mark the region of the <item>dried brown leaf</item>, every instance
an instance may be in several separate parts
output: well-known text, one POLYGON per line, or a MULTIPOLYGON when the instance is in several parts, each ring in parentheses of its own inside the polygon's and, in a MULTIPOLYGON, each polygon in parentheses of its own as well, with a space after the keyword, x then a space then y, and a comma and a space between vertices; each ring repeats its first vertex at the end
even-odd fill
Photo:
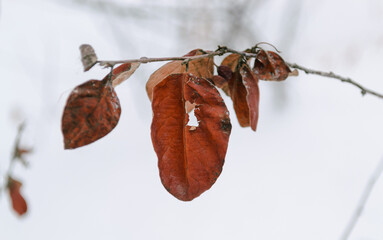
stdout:
POLYGON ((258 120, 259 110, 259 94, 258 79, 246 63, 242 63, 242 64, 234 73, 232 77, 229 81, 229 88, 230 96, 233 102, 233 106, 239 123, 241 127, 246 127, 250 126, 253 131, 256 131, 257 124, 258 120))
POLYGON ((23 215, 27 212, 28 208, 27 209, 27 204, 23 196, 21 195, 20 190, 22 184, 21 182, 10 177, 8 179, 8 185, 7 185, 12 203, 12 206, 15 211, 19 216, 23 215))
POLYGON ((121 65, 113 70, 112 77, 112 83, 113 87, 115 87, 120 84, 124 81, 128 79, 138 68, 140 65, 139 61, 135 63, 126 63, 121 65))
POLYGON ((113 130, 120 118, 121 110, 119 100, 107 76, 103 81, 95 80, 90 80, 76 87, 71 93, 67 101, 62 118, 62 130, 64 137, 64 141, 65 149, 71 149, 80 147, 91 143, 103 137, 113 130))
POLYGON ((229 88, 230 96, 233 102, 233 106, 239 123, 241 127, 246 127, 250 126, 249 112, 249 108, 247 102, 247 91, 242 81, 242 78, 238 68, 234 73, 232 77, 229 81, 229 88))
POLYGON ((230 68, 232 72, 235 72, 241 58, 241 55, 232 53, 234 54, 230 54, 226 57, 224 59, 221 63, 221 66, 226 66, 230 68))
MULTIPOLYGON (((146 89, 149 99, 152 100, 152 92, 154 87, 160 82, 168 76, 168 75, 176 73, 189 73, 195 76, 207 79, 212 79, 214 72, 214 61, 213 57, 200 58, 202 59, 191 60, 188 64, 188 71, 186 71, 186 64, 182 64, 182 61, 173 61, 168 63, 164 65, 153 73, 149 78, 148 82, 146 84, 146 89)), ((196 49, 183 56, 196 56, 206 54, 202 49, 196 49)))
POLYGON ((227 109, 217 89, 207 80, 186 73, 170 75, 154 87, 152 104, 153 114, 151 133, 154 148, 157 154, 161 180, 165 188, 178 199, 185 201, 190 201, 211 187, 221 173, 231 129, 230 121, 227 109), (198 126, 187 126, 189 119, 188 112, 193 109, 198 122, 198 126))
POLYGON ((242 82, 245 87, 247 92, 246 97, 246 99, 249 111, 249 118, 250 126, 253 131, 256 131, 259 115, 259 105, 260 95, 258 83, 258 79, 247 64, 244 64, 240 69, 240 73, 242 80, 242 82))
POLYGON ((258 79, 262 80, 271 81, 282 81, 286 79, 289 75, 291 71, 287 65, 281 57, 277 53, 270 51, 265 51, 261 49, 257 55, 254 62, 253 71, 258 79))
POLYGON ((81 58, 84 69, 84 71, 87 71, 94 66, 97 62, 97 57, 94 50, 92 46, 88 44, 83 44, 80 46, 81 58))

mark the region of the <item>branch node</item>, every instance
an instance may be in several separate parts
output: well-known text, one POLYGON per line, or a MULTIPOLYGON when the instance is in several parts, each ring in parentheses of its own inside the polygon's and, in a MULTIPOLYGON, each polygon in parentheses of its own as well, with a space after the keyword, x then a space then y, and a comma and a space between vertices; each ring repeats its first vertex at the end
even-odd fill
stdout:
POLYGON ((218 45, 218 47, 216 51, 216 52, 220 52, 219 56, 220 55, 222 55, 227 52, 228 48, 226 46, 222 46, 218 45))
POLYGON ((141 57, 140 60, 142 60, 141 63, 148 63, 148 58, 146 57, 141 57))

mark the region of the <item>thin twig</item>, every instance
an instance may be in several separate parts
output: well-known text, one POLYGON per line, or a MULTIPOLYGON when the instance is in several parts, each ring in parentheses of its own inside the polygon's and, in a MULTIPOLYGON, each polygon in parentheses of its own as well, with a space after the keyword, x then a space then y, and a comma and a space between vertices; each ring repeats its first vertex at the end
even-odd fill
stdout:
MULTIPOLYGON (((130 63, 137 63, 135 62, 144 63, 156 62, 169 61, 182 61, 186 64, 193 60, 216 56, 221 56, 227 53, 232 53, 239 54, 247 58, 253 58, 257 57, 256 49, 257 45, 252 48, 252 52, 239 51, 222 46, 218 46, 218 49, 214 51, 209 51, 205 54, 193 56, 176 57, 172 57, 152 58, 143 57, 139 59, 117 60, 118 61, 112 60, 110 61, 102 60, 96 61, 102 66, 113 66, 117 64, 130 63)), ((327 72, 310 69, 302 66, 295 63, 290 63, 286 62, 287 65, 292 68, 298 69, 305 72, 307 74, 312 74, 335 79, 351 84, 360 89, 362 95, 370 94, 383 99, 383 94, 374 91, 364 87, 359 83, 355 81, 350 78, 341 76, 336 74, 332 72, 327 72)))
POLYGON ((368 199, 372 191, 375 184, 379 178, 383 171, 383 156, 377 167, 376 167, 364 189, 356 208, 355 209, 345 229, 344 230, 340 240, 347 240, 351 233, 355 227, 356 224, 362 213, 368 199))
POLYGON ((14 165, 17 159, 19 158, 20 144, 21 137, 25 126, 25 124, 24 122, 19 125, 17 135, 15 140, 13 154, 11 158, 9 168, 8 166, 7 176, 11 176, 13 171, 14 165))
POLYGON ((216 51, 207 52, 206 54, 205 54, 193 56, 175 57, 150 58, 144 57, 143 57, 139 59, 117 60, 101 60, 96 62, 103 66, 112 66, 118 64, 129 63, 133 63, 137 62, 142 63, 159 62, 166 61, 190 61, 205 58, 207 57, 220 56, 226 53, 234 53, 239 54, 245 56, 249 58, 253 57, 257 57, 255 53, 250 53, 238 51, 225 47, 220 47, 220 45, 216 51))
POLYGON ((353 85, 360 89, 362 95, 369 94, 373 95, 380 98, 383 98, 383 94, 378 93, 372 90, 366 88, 357 82, 356 82, 350 78, 346 77, 343 77, 332 72, 326 72, 315 70, 310 69, 302 66, 295 63, 287 63, 288 66, 292 68, 298 69, 303 71, 307 74, 313 74, 321 76, 340 80, 340 81, 348 83, 353 85))
POLYGON ((20 142, 23 130, 24 130, 25 123, 21 123, 18 128, 18 130, 15 141, 12 155, 10 159, 10 164, 9 164, 7 172, 5 176, 7 179, 3 184, 3 186, 0 186, 0 197, 1 195, 3 190, 7 189, 8 181, 9 177, 12 176, 14 165, 17 159, 19 158, 20 142))

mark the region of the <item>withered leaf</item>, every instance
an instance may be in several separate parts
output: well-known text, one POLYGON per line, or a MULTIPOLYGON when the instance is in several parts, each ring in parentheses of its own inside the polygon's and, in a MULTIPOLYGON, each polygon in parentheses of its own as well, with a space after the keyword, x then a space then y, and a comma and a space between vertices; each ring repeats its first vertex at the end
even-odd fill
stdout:
POLYGON ((97 57, 94 50, 92 46, 88 44, 82 44, 80 47, 81 58, 84 69, 84 71, 87 71, 94 66, 97 62, 97 57))
MULTIPOLYGON (((148 81, 146 84, 146 89, 149 99, 152 100, 152 92, 154 87, 160 82, 168 76, 168 75, 176 73, 189 73, 195 76, 207 79, 212 79, 214 72, 214 61, 213 57, 200 58, 202 59, 191 60, 188 64, 188 70, 186 70, 186 65, 181 63, 183 61, 173 61, 168 63, 164 65, 158 69, 150 76, 148 81)), ((202 49, 196 49, 183 56, 196 56, 206 54, 202 49)))
POLYGON ((224 163, 231 127, 228 111, 217 89, 207 80, 188 74, 171 74, 154 87, 152 105, 153 117, 151 128, 151 135, 154 148, 157 154, 161 181, 166 189, 177 198, 184 201, 189 201, 197 197, 212 186, 220 174, 224 163), (193 109, 198 122, 198 126, 188 126, 189 117, 188 113, 193 109))
POLYGON ((233 74, 233 72, 229 66, 222 65, 217 68, 217 71, 219 75, 220 76, 226 79, 227 80, 231 79, 233 74))
POLYGON ((228 80, 219 75, 214 75, 212 79, 212 81, 215 85, 216 86, 220 88, 225 87, 223 86, 228 85, 228 80))
POLYGON ((250 126, 253 131, 256 131, 259 115, 259 105, 260 95, 258 83, 258 79, 247 64, 244 64, 240 69, 240 74, 242 78, 242 82, 245 87, 247 92, 246 97, 246 99, 249 111, 249 118, 250 126))
POLYGON ((259 110, 259 94, 258 79, 247 64, 243 63, 241 67, 235 71, 232 77, 229 81, 229 88, 230 96, 233 102, 233 106, 239 123, 241 127, 246 127, 250 126, 253 131, 256 131, 257 124, 258 120, 259 110))
POLYGON ((112 83, 113 87, 115 87, 120 84, 124 81, 128 79, 137 69, 140 65, 140 63, 138 62, 136 63, 126 63, 119 66, 113 70, 112 77, 112 83))
POLYGON ((247 91, 242 81, 242 78, 239 69, 237 69, 232 76, 232 77, 229 81, 229 90, 230 96, 233 102, 233 106, 239 123, 241 127, 246 127, 250 126, 250 120, 249 109, 247 101, 247 91))
POLYGON ((27 209, 27 204, 23 196, 21 195, 20 190, 22 183, 10 177, 9 176, 7 186, 8 188, 12 204, 12 206, 16 213, 20 216, 26 213, 28 208, 27 209))
POLYGON ((65 149, 71 149, 80 147, 91 143, 103 137, 113 130, 120 118, 121 110, 119 100, 107 76, 105 79, 101 81, 97 80, 90 80, 76 87, 71 93, 67 101, 62 118, 62 130, 64 137, 64 145, 65 149))
POLYGON ((257 55, 254 62, 253 71, 257 77, 261 80, 272 81, 282 81, 286 79, 289 75, 291 71, 287 65, 281 57, 277 53, 270 51, 265 51, 261 49, 257 55))
POLYGON ((221 63, 221 66, 226 66, 230 68, 232 72, 235 72, 241 58, 241 55, 232 53, 233 54, 230 54, 226 57, 224 59, 221 63))
POLYGON ((216 85, 218 87, 222 89, 224 93, 228 96, 230 96, 229 87, 229 81, 233 76, 233 72, 230 67, 223 65, 222 65, 217 68, 218 76, 221 78, 215 77, 213 77, 213 81, 216 85))

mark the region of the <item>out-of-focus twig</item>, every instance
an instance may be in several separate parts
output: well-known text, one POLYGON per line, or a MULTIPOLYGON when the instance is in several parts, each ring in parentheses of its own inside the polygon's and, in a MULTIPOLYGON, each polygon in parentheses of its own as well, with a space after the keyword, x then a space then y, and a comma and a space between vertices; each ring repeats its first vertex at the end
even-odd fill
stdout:
POLYGON ((302 66, 295 63, 287 63, 289 67, 301 70, 305 72, 307 74, 312 74, 330 78, 337 79, 343 82, 349 83, 349 84, 353 85, 361 90, 361 94, 363 95, 370 94, 380 98, 383 98, 383 94, 376 92, 365 87, 350 78, 341 76, 332 72, 327 72, 310 69, 302 66))
POLYGON ((22 155, 26 152, 30 151, 29 150, 25 150, 21 148, 20 147, 20 142, 21 138, 25 125, 25 123, 21 123, 18 128, 18 131, 16 137, 12 154, 8 168, 8 169, 4 177, 5 178, 7 179, 4 183, 3 186, 0 186, 0 196, 2 192, 2 191, 6 189, 7 189, 8 181, 8 178, 13 175, 12 174, 15 162, 19 159, 20 160, 22 159, 22 155))
POLYGON ((343 232, 341 237, 340 240, 347 240, 355 227, 357 222, 361 215, 368 199, 376 183, 383 171, 383 156, 377 167, 376 167, 364 189, 356 208, 355 209, 346 227, 343 232))

